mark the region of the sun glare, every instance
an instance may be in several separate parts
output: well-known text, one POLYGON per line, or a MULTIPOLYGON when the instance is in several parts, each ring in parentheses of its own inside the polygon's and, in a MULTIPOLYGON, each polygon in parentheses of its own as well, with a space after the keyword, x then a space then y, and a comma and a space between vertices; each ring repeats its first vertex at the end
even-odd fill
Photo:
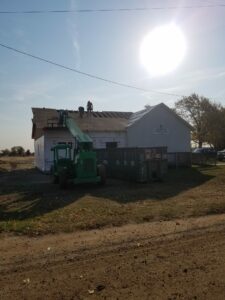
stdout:
POLYGON ((166 74, 172 71, 180 64, 183 59, 185 55, 186 49, 186 44, 184 36, 181 30, 174 24, 170 24, 154 28, 150 33, 145 36, 141 44, 140 51, 140 58, 143 65, 148 71, 152 76, 161 76, 166 74))

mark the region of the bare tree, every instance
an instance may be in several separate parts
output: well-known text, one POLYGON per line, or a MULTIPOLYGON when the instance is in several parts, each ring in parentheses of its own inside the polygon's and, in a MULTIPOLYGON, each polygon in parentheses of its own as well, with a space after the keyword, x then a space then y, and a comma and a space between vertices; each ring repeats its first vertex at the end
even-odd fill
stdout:
POLYGON ((192 140, 198 143, 198 146, 201 147, 204 142, 206 142, 212 145, 216 148, 222 148, 224 144, 225 134, 225 109, 219 104, 215 103, 211 101, 207 98, 196 94, 191 95, 183 98, 175 103, 175 111, 192 125, 194 129, 192 133, 192 140))
POLYGON ((225 149, 225 108, 224 108, 220 105, 216 105, 215 103, 213 107, 207 114, 207 125, 206 125, 208 129, 206 137, 206 141, 210 144, 211 144, 217 149, 225 149))

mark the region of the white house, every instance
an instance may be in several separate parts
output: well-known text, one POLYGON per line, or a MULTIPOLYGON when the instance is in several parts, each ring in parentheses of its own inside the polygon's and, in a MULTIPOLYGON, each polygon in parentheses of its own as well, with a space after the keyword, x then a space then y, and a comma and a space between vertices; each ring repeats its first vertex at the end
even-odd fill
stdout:
MULTIPOLYGON (((73 118, 76 123, 82 131, 86 133, 92 138, 93 142, 94 148, 121 147, 167 147, 167 152, 190 152, 191 146, 191 138, 190 134, 192 127, 167 106, 162 103, 135 113, 127 112, 112 112, 108 111, 98 112, 93 112, 89 116, 86 112, 81 119, 79 111, 68 111, 69 117, 73 118)), ((61 143, 70 143, 74 148, 75 144, 74 138, 66 128, 59 124, 60 110, 45 108, 32 108, 33 114, 33 119, 32 138, 34 139, 35 161, 38 168, 43 171, 49 171, 53 161, 51 146, 61 143)))

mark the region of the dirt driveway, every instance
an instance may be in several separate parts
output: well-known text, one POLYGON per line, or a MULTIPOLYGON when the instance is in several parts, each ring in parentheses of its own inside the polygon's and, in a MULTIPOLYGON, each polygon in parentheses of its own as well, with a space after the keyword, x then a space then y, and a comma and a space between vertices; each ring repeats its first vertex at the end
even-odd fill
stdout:
POLYGON ((157 222, 135 225, 127 225, 123 227, 65 234, 50 235, 36 238, 13 236, 0 236, 0 299, 129 299, 225 299, 225 215, 218 215, 193 219, 157 222))

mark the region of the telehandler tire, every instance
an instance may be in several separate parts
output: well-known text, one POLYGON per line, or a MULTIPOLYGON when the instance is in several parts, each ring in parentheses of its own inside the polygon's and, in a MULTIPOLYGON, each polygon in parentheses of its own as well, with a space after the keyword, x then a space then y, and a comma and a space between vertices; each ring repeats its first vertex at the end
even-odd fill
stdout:
POLYGON ((105 185, 106 183, 106 167, 102 164, 100 165, 98 165, 98 175, 99 175, 101 179, 99 184, 101 185, 105 185))
POLYGON ((63 172, 59 174, 59 183, 60 189, 66 189, 67 187, 67 182, 68 184, 67 179, 67 174, 63 172))
POLYGON ((59 182, 59 176, 55 175, 54 175, 53 179, 53 183, 56 184, 60 183, 59 182))

